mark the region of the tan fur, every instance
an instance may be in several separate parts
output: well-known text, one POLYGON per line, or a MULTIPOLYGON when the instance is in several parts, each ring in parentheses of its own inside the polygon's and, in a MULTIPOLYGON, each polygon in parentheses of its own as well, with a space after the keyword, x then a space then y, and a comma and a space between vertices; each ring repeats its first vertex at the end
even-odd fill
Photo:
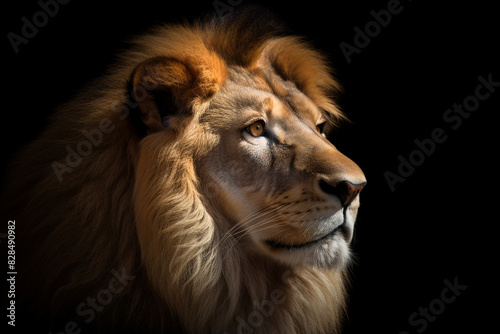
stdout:
MULTIPOLYGON (((7 216, 15 217, 18 227, 20 284, 23 288, 20 300, 44 321, 54 318, 53 329, 58 330, 70 319, 83 320, 74 314, 78 304, 107 287, 113 269, 136 276, 122 293, 118 293, 90 325, 101 329, 198 333, 236 333, 242 318, 247 324, 250 317, 275 296, 283 296, 258 326, 252 327, 253 333, 331 333, 338 330, 344 309, 346 267, 292 266, 248 250, 249 240, 231 236, 234 219, 223 210, 227 197, 209 173, 220 160, 220 156, 211 156, 222 140, 221 134, 239 121, 239 115, 231 115, 236 97, 242 96, 245 85, 252 88, 252 94, 273 94, 284 101, 291 95, 290 87, 298 87, 308 100, 290 99, 289 104, 320 110, 322 116, 333 122, 344 118, 329 96, 339 90, 323 57, 296 36, 276 37, 273 31, 248 30, 247 24, 253 20, 251 15, 220 22, 164 26, 136 39, 131 50, 122 54, 119 62, 70 102, 57 109, 48 128, 13 160, 2 203, 7 216), (185 116, 172 119, 171 131, 165 131, 148 92, 136 101, 143 110, 142 120, 149 130, 144 138, 139 137, 127 117, 131 109, 126 85, 131 77, 137 94, 142 87, 169 87, 180 110, 190 110, 185 116), (54 173, 53 162, 66 163, 67 145, 74 149, 87 138, 81 132, 99 129, 104 120, 109 120, 112 131, 103 134, 102 142, 59 180, 54 173)), ((261 103, 285 118, 292 114, 267 98, 261 103)), ((225 167, 230 168, 237 156, 236 151, 226 157, 225 167)), ((250 183, 257 176, 239 176, 250 183)), ((309 118, 321 116, 311 110, 309 118)), ((281 141, 289 140, 282 134, 281 141)))

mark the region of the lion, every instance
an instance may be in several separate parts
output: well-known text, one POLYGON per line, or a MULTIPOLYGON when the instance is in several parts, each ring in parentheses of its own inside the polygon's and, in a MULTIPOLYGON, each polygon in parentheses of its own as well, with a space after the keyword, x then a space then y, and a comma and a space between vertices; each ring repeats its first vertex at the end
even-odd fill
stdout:
POLYGON ((324 56, 303 39, 286 33, 270 15, 254 9, 248 9, 192 23, 164 25, 134 39, 130 50, 124 52, 104 76, 92 82, 75 97, 55 111, 47 128, 13 159, 2 201, 4 214, 15 221, 18 271, 18 325, 36 324, 36 328, 58 332, 76 332, 88 328, 105 332, 200 333, 337 333, 345 313, 346 288, 351 254, 349 249, 359 204, 359 193, 367 181, 361 169, 330 142, 328 133, 346 119, 334 100, 340 89, 324 56))

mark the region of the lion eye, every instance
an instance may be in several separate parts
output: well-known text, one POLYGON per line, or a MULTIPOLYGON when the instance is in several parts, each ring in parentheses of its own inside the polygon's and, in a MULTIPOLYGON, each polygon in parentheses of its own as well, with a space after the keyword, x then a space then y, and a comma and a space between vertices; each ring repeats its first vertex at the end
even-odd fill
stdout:
POLYGON ((324 135, 325 133, 324 134, 325 128, 325 124, 326 126, 327 122, 323 122, 323 123, 317 125, 316 128, 319 133, 324 135))
POLYGON ((246 131, 255 137, 258 137, 262 135, 264 131, 264 122, 262 121, 257 121, 246 128, 246 131))

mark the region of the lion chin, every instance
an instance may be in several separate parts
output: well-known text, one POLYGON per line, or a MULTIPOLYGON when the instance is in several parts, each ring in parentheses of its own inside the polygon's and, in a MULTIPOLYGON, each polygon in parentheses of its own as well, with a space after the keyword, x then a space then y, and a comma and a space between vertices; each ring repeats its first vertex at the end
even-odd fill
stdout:
POLYGON ((340 91, 323 56, 300 38, 286 35, 270 15, 251 7, 220 18, 212 18, 189 25, 165 25, 139 37, 104 77, 96 80, 71 101, 58 109, 41 136, 18 153, 13 161, 2 201, 3 213, 17 221, 19 289, 18 303, 39 330, 91 329, 105 332, 219 333, 337 333, 344 313, 349 249, 359 204, 359 194, 366 182, 362 170, 330 143, 331 132, 344 117, 330 96, 340 91))

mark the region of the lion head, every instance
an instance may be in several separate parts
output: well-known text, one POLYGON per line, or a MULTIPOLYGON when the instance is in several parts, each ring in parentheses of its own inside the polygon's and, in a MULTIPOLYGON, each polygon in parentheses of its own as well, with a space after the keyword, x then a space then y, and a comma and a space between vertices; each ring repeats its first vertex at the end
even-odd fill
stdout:
POLYGON ((361 190, 366 182, 362 170, 328 140, 330 132, 344 117, 331 98, 339 89, 323 56, 298 37, 284 35, 268 17, 258 21, 253 11, 249 11, 192 25, 165 26, 136 39, 132 50, 123 54, 120 63, 56 113, 51 126, 17 158, 9 192, 10 212, 25 224, 23 238, 33 241, 26 248, 25 272, 41 273, 39 283, 26 283, 27 301, 42 315, 42 304, 64 324, 60 311, 70 309, 71 320, 85 312, 81 302, 107 288, 112 300, 81 321, 99 328, 136 328, 193 333, 328 333, 337 329, 343 309, 345 272, 361 190), (123 292, 111 284, 110 273, 130 273, 123 292), (77 156, 83 140, 90 142, 90 154, 77 156))

